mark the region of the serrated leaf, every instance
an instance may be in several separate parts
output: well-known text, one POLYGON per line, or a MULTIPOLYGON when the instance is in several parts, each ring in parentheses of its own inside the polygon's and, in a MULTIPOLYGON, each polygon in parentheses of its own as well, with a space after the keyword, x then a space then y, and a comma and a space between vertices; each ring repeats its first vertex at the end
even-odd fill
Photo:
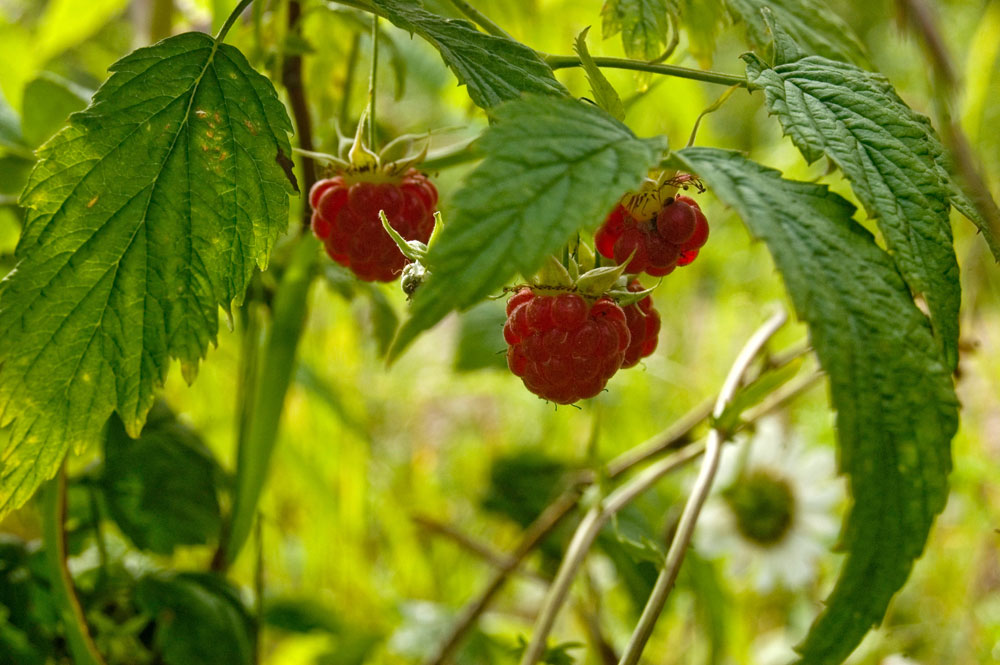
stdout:
POLYGON ((206 544, 218 537, 221 525, 220 509, 216 489, 221 470, 198 434, 180 422, 164 403, 156 403, 138 440, 128 437, 119 419, 112 418, 105 444, 105 459, 101 485, 109 513, 124 534, 139 548, 162 554, 171 554, 176 546, 206 544))
POLYGON ((455 195, 449 220, 427 255, 431 275, 414 297, 411 317, 400 330, 388 357, 396 356, 423 330, 429 328, 453 309, 466 309, 500 288, 518 272, 528 276, 538 269, 548 254, 558 251, 576 231, 597 227, 624 193, 637 187, 649 169, 658 162, 666 145, 664 138, 638 139, 627 127, 591 105, 569 99, 550 97, 530 97, 500 106, 495 113, 496 124, 485 133, 479 144, 486 157, 455 195))
POLYGON ((112 76, 97 92, 92 103, 39 151, 40 159, 21 198, 29 212, 17 251, 17 266, 0 285, 0 427, 12 424, 11 441, 3 453, 0 480, 0 516, 23 503, 43 480, 52 476, 68 448, 99 442, 102 426, 116 409, 130 434, 137 437, 171 358, 180 360, 189 380, 218 332, 218 308, 240 300, 253 269, 266 266, 270 250, 288 220, 290 121, 270 82, 252 69, 238 50, 199 33, 186 33, 132 53, 112 66, 112 76))
POLYGON ((601 11, 603 20, 602 33, 605 39, 621 32, 623 48, 628 57, 646 60, 656 59, 663 51, 667 42, 670 25, 668 14, 676 14, 676 8, 671 0, 606 0, 601 11))
POLYGON ((49 72, 44 72, 25 86, 23 105, 24 111, 23 124, 24 139, 32 146, 37 146, 52 136, 65 122, 69 115, 86 107, 91 96, 92 92, 49 72))
POLYGON ((586 37, 590 29, 588 25, 578 36, 575 42, 575 50, 580 58, 593 94, 595 103, 619 121, 623 121, 625 116, 625 108, 617 92, 594 61, 590 54, 586 44, 586 37))
POLYGON ((156 622, 153 643, 165 665, 249 665, 253 662, 252 629, 251 620, 235 589, 221 577, 204 573, 169 573, 150 575, 140 580, 135 589, 136 604, 145 612, 153 616, 156 622))
POLYGON ((763 89, 770 112, 778 117, 784 129, 809 163, 826 156, 841 169, 870 216, 876 219, 890 253, 911 290, 925 297, 934 329, 951 368, 957 363, 958 318, 961 290, 949 219, 949 186, 936 159, 941 147, 928 121, 905 105, 885 78, 848 64, 813 55, 770 67, 753 54, 745 54, 750 89, 763 89))
POLYGON ((863 46, 848 24, 827 5, 816 0, 726 0, 729 12, 735 20, 745 24, 749 41, 752 47, 762 54, 772 42, 772 35, 762 16, 761 9, 766 8, 772 12, 775 21, 808 53, 822 56, 835 60, 866 66, 870 64, 863 46))
POLYGON ((872 626, 879 624, 893 595, 905 583, 914 562, 922 552, 935 517, 947 501, 951 440, 957 428, 957 402, 949 370, 926 320, 918 310, 889 256, 876 245, 871 235, 851 219, 855 207, 823 186, 782 179, 778 172, 755 163, 734 152, 705 148, 688 148, 676 154, 684 168, 699 175, 722 201, 734 207, 756 236, 766 241, 801 319, 808 324, 813 348, 829 377, 832 406, 836 409, 840 469, 849 476, 853 504, 843 527, 841 547, 848 552, 839 579, 805 641, 798 647, 804 663, 832 665, 846 658, 872 626))
POLYGON ((514 40, 481 32, 470 22, 460 19, 450 19, 425 11, 418 2, 402 0, 371 0, 378 11, 398 27, 421 36, 435 47, 448 67, 452 69, 461 84, 465 84, 472 101, 482 108, 490 108, 504 101, 517 98, 523 93, 530 93, 565 96, 569 93, 555 78, 551 69, 534 50, 514 40))

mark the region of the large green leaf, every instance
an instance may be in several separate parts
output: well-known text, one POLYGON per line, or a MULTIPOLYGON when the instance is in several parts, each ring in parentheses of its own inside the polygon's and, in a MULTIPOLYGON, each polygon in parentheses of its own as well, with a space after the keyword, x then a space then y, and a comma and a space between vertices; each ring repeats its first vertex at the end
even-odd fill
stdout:
POLYGON ((864 48, 848 24, 844 21, 825 3, 815 0, 726 0, 729 12, 736 20, 745 23, 750 44, 761 53, 772 43, 772 36, 760 9, 767 7, 773 15, 774 20, 796 40, 808 53, 865 66, 869 61, 864 48))
POLYGON ((460 83, 465 84, 473 101, 482 108, 488 108, 526 93, 557 95, 568 95, 567 91, 555 78, 550 68, 534 50, 514 40, 481 32, 466 20, 445 18, 424 10, 418 2, 403 0, 371 0, 376 10, 400 28, 419 35, 431 43, 440 53, 443 60, 454 72, 460 83))
POLYGON ((105 460, 102 487, 109 512, 121 530, 137 547, 162 554, 171 554, 177 545, 205 544, 218 537, 222 525, 216 486, 223 473, 197 433, 179 421, 165 404, 159 402, 154 405, 138 440, 128 437, 119 419, 112 418, 105 444, 105 460))
POLYGON ((140 580, 135 589, 135 598, 138 606, 155 619, 153 645, 165 665, 249 665, 255 661, 252 637, 252 623, 246 608, 241 601, 237 590, 221 577, 205 573, 167 573, 150 575, 140 580))
POLYGON ((272 246, 288 219, 290 121, 270 82, 254 71, 240 52, 201 33, 187 33, 134 52, 112 66, 113 73, 86 110, 72 116, 68 125, 43 147, 21 201, 30 211, 17 249, 17 266, 0 285, 0 426, 12 425, 10 442, 3 452, 0 480, 0 515, 22 504, 43 480, 53 475, 67 449, 97 442, 108 416, 116 409, 130 435, 138 437, 156 387, 162 384, 171 358, 179 359, 189 381, 218 331, 218 308, 241 298, 253 269, 265 266, 272 246))
POLYGON ((638 186, 650 167, 658 162, 665 147, 664 138, 638 139, 627 127, 594 106, 566 98, 530 97, 508 103, 495 110, 496 124, 485 133, 479 143, 485 158, 454 196, 453 207, 427 258, 432 275, 415 294, 411 315, 398 334, 389 356, 398 355, 421 331, 433 325, 453 309, 467 308, 499 289, 518 272, 530 276, 550 253, 558 251, 577 230, 597 227, 624 193, 638 186))
POLYGON ((818 56, 803 57, 793 42, 780 32, 776 41, 777 65, 770 67, 752 53, 744 56, 750 88, 764 90, 769 111, 777 116, 785 131, 810 163, 826 155, 843 171, 869 215, 877 220, 891 255, 911 290, 926 300, 934 329, 951 368, 957 363, 958 315, 960 303, 960 284, 949 219, 950 186, 938 160, 942 149, 928 121, 908 107, 883 76, 818 56))
POLYGON ((672 0, 606 0, 601 10, 602 18, 602 34, 605 39, 621 32, 623 48, 628 57, 649 60, 656 58, 663 52, 667 42, 670 25, 669 15, 677 16, 676 3, 672 0))
POLYGON ((676 154, 684 167, 701 176, 720 199, 735 208, 755 235, 766 241, 801 319, 808 323, 812 345, 829 377, 832 406, 836 408, 841 470, 849 475, 853 503, 842 534, 842 547, 848 552, 839 579, 800 650, 805 664, 836 664, 846 658, 870 628, 880 622, 894 593, 903 585, 923 549, 935 517, 947 501, 951 440, 957 428, 957 402, 949 371, 928 323, 912 300, 890 257, 876 245, 871 235, 852 220, 853 206, 823 186, 782 179, 778 172, 755 163, 734 152, 705 148, 688 148, 676 154))

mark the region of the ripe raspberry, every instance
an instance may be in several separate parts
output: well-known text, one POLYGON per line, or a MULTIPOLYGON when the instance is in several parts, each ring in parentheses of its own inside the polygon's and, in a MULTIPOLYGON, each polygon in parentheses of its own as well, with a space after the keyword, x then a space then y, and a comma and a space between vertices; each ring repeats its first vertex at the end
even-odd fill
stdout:
POLYGON ((609 298, 603 297, 592 304, 579 295, 567 293, 551 296, 537 294, 525 286, 511 298, 507 306, 507 320, 504 327, 504 336, 509 346, 507 354, 508 365, 530 391, 543 398, 559 404, 567 404, 597 395, 616 371, 621 367, 630 338, 624 311, 609 298))
POLYGON ((392 227, 408 240, 428 241, 434 225, 433 214, 438 198, 436 189, 426 176, 411 168, 396 182, 370 182, 343 175, 318 181, 310 191, 310 203, 313 209, 312 228, 316 236, 323 241, 328 255, 336 262, 351 269, 360 279, 367 281, 392 281, 399 276, 407 261, 383 227, 378 215, 379 210, 384 210, 392 227))
POLYGON ((670 200, 651 221, 639 221, 623 205, 619 205, 613 210, 595 235, 595 245, 599 253, 621 264, 633 257, 625 270, 630 273, 645 272, 654 276, 669 275, 676 267, 690 264, 707 240, 709 228, 706 219, 695 201, 687 196, 678 196, 670 200))
MULTIPOLYGON (((636 365, 640 359, 651 355, 657 346, 659 332, 661 325, 660 317, 653 305, 652 299, 648 296, 637 302, 623 308, 626 319, 626 323, 630 333, 630 342, 625 354, 625 358, 622 364, 623 369, 636 365)), ((641 284, 636 280, 632 280, 628 286, 628 291, 637 292, 644 290, 641 284)))

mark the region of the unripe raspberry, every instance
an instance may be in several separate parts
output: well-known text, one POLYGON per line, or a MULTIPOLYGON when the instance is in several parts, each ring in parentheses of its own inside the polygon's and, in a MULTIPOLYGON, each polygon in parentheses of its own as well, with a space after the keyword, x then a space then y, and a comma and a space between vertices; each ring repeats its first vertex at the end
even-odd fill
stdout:
POLYGON ((597 395, 622 364, 630 339, 625 313, 610 298, 601 298, 592 303, 578 294, 543 295, 534 293, 529 287, 523 287, 508 303, 504 335, 509 346, 507 354, 509 369, 519 377, 530 391, 543 398, 561 404, 567 404, 597 395))
POLYGON ((389 222, 404 239, 427 243, 434 226, 433 212, 437 202, 437 191, 427 177, 411 168, 396 182, 353 181, 353 177, 341 175, 318 181, 310 191, 310 203, 313 209, 312 230, 322 240, 329 256, 338 263, 349 268, 361 279, 367 281, 392 281, 400 275, 407 261, 383 227, 378 214, 383 209, 389 222))

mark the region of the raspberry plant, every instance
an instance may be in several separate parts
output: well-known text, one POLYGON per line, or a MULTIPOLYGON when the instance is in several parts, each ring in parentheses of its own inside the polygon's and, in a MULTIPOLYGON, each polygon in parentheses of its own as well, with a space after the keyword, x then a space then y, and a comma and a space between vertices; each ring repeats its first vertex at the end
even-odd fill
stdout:
MULTIPOLYGON (((792 378, 806 356, 816 358, 829 389, 840 459, 852 493, 840 545, 846 556, 833 590, 797 650, 802 664, 840 664, 882 618, 922 552, 948 496, 952 438, 957 433, 960 285, 950 217, 952 208, 970 219, 999 260, 997 210, 967 154, 945 148, 929 119, 909 107, 875 66, 851 28, 822 2, 771 0, 715 0, 711 3, 608 0, 593 12, 606 38, 620 35, 626 58, 592 57, 583 25, 571 55, 550 55, 518 40, 467 2, 454 0, 454 12, 413 0, 253 3, 241 0, 213 36, 199 31, 170 35, 119 58, 92 97, 53 75, 41 76, 24 91, 25 114, 0 105, 0 141, 23 218, 15 254, 0 285, 0 518, 21 513, 37 492, 44 525, 42 562, 53 618, 43 631, 20 591, 3 595, 20 610, 0 639, 16 662, 253 663, 260 625, 338 631, 295 603, 268 612, 248 604, 228 573, 252 534, 291 383, 300 339, 310 313, 309 287, 322 279, 347 297, 369 298, 390 365, 452 312, 492 306, 507 292, 506 315, 482 334, 503 332, 510 378, 556 406, 580 402, 581 415, 615 386, 612 376, 669 350, 672 340, 659 338, 662 320, 685 316, 655 294, 680 268, 714 252, 708 231, 728 224, 725 205, 770 252, 798 319, 808 328, 808 345, 757 363, 786 317, 778 312, 746 343, 712 407, 650 449, 641 445, 608 462, 593 457, 564 493, 545 498, 522 542, 484 592, 428 651, 427 664, 447 663, 513 569, 536 547, 551 559, 551 583, 518 657, 522 665, 573 660, 571 644, 549 648, 547 639, 592 546, 626 548, 652 571, 629 639, 602 649, 606 662, 638 663, 679 574, 724 443, 752 425, 759 409, 780 407, 797 394, 792 378), (625 121, 656 76, 742 90, 760 100, 808 165, 825 158, 840 175, 815 183, 792 179, 728 146, 671 145, 665 136, 638 137, 625 121), (379 48, 410 33, 434 47, 488 125, 474 142, 431 152, 435 134, 387 137, 377 119, 388 103, 376 97, 379 48), (247 346, 234 392, 238 433, 231 478, 193 431, 158 400, 174 359, 190 384, 217 342, 220 306, 247 346), (91 496, 90 527, 113 521, 134 549, 168 556, 181 546, 215 548, 205 571, 125 570, 119 582, 83 599, 66 563, 81 492, 91 496), (356 33, 346 81, 339 89, 342 122, 354 112, 350 89, 363 32, 370 36, 371 84, 347 162, 339 127, 310 99, 302 64, 324 57, 324 44, 306 44, 306 27, 324 20, 356 33), (606 528, 665 473, 702 457, 701 470, 666 541, 607 540, 606 528), (738 23, 748 39, 743 71, 729 74, 674 63, 681 38, 695 58, 705 60, 722 19, 738 23), (381 285, 401 278, 410 301, 402 324, 381 285), (640 73, 625 101, 604 73, 616 68, 640 73), (572 539, 562 545, 544 537, 578 507, 572 539), (270 60, 262 50, 265 17, 281 28, 270 60), (381 139, 385 153, 406 144, 412 153, 393 162, 372 152, 381 139), (29 98, 54 99, 42 115, 28 114, 29 98), (557 71, 582 67, 590 89, 557 71), (97 463, 81 470, 73 460, 96 452, 97 463), (474 161, 477 165, 451 178, 451 167, 474 161), (137 627, 112 639, 109 625, 137 627), (704 447, 693 434, 705 423, 704 447)), ((10 545, 10 570, 29 570, 30 548, 10 545)), ((362 640, 356 646, 361 663, 372 646, 362 640)))

